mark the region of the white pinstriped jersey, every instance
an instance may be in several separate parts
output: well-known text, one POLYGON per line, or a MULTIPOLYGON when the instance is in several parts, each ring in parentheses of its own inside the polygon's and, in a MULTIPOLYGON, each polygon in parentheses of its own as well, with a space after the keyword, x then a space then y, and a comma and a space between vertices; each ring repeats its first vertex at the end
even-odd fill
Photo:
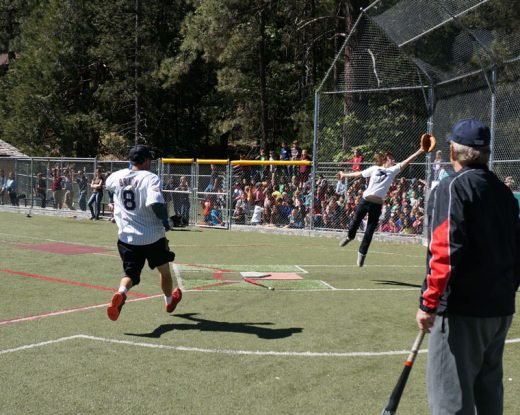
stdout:
POLYGON ((165 203, 161 190, 161 183, 159 177, 151 171, 122 169, 110 175, 106 181, 106 190, 113 192, 114 216, 118 229, 118 236, 120 241, 133 245, 147 245, 155 242, 165 236, 165 230, 161 220, 156 216, 151 207, 155 203, 165 203))

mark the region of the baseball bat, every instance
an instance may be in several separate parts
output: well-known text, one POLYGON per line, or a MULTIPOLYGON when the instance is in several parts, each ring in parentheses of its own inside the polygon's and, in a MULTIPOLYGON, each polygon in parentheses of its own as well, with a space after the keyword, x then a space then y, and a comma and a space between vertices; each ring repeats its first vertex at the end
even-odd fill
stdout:
POLYGON ((253 280, 254 279, 248 278, 243 278, 244 281, 253 285, 259 286, 260 287, 265 288, 269 290, 274 290, 274 287, 262 284, 253 280))
POLYGON ((395 414, 405 387, 414 362, 417 355, 420 347, 426 333, 421 330, 418 334, 415 340, 409 355, 405 363, 404 367, 398 380, 390 396, 387 404, 380 415, 393 415, 395 414))

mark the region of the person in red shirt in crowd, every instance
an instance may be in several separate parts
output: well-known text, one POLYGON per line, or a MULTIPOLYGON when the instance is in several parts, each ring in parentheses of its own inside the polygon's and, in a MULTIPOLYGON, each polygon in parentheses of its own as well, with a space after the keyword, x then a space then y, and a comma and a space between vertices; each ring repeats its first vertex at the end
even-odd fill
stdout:
MULTIPOLYGON (((308 181, 311 169, 311 165, 300 165, 299 168, 300 188, 303 188, 306 182, 308 181)), ((306 149, 303 149, 301 155, 300 160, 305 161, 310 161, 311 159, 306 149)))
POLYGON ((363 157, 359 149, 355 149, 354 152, 354 156, 347 162, 351 163, 351 170, 352 172, 356 172, 361 171, 361 164, 363 161, 363 157))

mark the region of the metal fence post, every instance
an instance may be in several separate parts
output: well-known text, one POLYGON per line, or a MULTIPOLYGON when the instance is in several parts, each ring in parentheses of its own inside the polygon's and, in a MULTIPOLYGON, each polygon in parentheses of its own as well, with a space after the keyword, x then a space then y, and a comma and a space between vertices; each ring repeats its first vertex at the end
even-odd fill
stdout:
POLYGON ((490 82, 491 92, 490 127, 490 133, 491 137, 490 142, 490 150, 489 167, 492 172, 494 169, 494 158, 495 136, 495 131, 496 109, 496 92, 497 70, 495 65, 491 71, 491 78, 490 82))
POLYGON ((316 191, 316 177, 317 163, 319 151, 318 130, 319 132, 319 107, 320 103, 319 94, 319 89, 315 93, 314 121, 313 147, 313 151, 311 173, 311 197, 309 207, 309 229, 314 229, 314 203, 316 191))

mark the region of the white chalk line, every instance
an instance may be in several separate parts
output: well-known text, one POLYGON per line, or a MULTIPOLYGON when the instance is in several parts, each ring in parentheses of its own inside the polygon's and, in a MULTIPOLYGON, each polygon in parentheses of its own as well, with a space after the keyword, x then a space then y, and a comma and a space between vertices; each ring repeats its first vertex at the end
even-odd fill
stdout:
MULTIPOLYGON (((106 307, 110 305, 110 303, 105 303, 96 305, 75 308, 45 313, 43 314, 17 318, 9 320, 0 321, 0 326, 18 323, 28 321, 33 321, 42 319, 52 317, 80 312, 106 307)), ((148 300, 154 298, 163 297, 163 294, 158 294, 145 297, 127 299, 126 304, 133 302, 142 301, 148 300)))
MULTIPOLYGON (((79 242, 59 240, 52 239, 48 238, 34 237, 26 235, 16 234, 0 233, 0 235, 12 237, 16 238, 25 239, 36 240, 42 242, 47 241, 45 242, 64 243, 74 245, 85 246, 85 243, 79 242)), ((98 248, 109 249, 115 249, 114 246, 109 246, 111 247, 100 245, 94 245, 98 248)), ((19 243, 23 243, 21 241, 17 241, 12 239, 5 240, 5 242, 19 243)), ((88 246, 93 246, 92 244, 88 246)))
MULTIPOLYGON (((317 352, 307 351, 303 352, 279 351, 241 350, 225 349, 217 349, 182 346, 174 346, 154 343, 134 342, 126 340, 120 340, 82 334, 81 334, 30 344, 8 349, 0 350, 0 355, 38 348, 50 345, 78 339, 96 341, 105 343, 123 345, 146 348, 213 354, 241 355, 252 356, 269 356, 292 357, 374 357, 398 355, 405 355, 411 353, 407 350, 377 352, 317 352)), ((506 340, 506 344, 520 343, 520 338, 506 340)), ((422 349, 417 353, 427 353, 429 349, 422 349)))
MULTIPOLYGON (((381 268, 425 268, 425 265, 410 265, 388 264, 365 264, 363 268, 369 268, 367 267, 374 268, 378 267, 381 268)), ((328 264, 324 265, 320 264, 305 264, 300 267, 316 267, 323 268, 327 267, 332 268, 352 268, 350 267, 358 268, 358 264, 328 264)))
POLYGON ((183 291, 185 290, 183 282, 178 265, 177 264, 173 262, 171 266, 173 271, 177 282, 177 286, 183 291))
POLYGON ((294 264, 295 268, 298 268, 296 269, 300 270, 300 272, 307 274, 308 274, 308 270, 307 272, 304 268, 301 267, 303 266, 295 265, 294 264))

